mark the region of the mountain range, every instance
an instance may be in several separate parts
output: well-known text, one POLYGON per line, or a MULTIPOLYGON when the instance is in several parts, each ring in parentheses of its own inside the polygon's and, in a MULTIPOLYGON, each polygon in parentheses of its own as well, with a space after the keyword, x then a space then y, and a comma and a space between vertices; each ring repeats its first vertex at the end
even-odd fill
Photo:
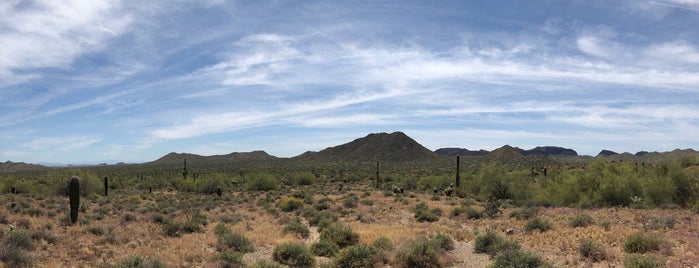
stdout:
MULTIPOLYGON (((181 165, 185 159, 191 164, 222 164, 236 162, 258 162, 279 160, 283 161, 287 160, 309 162, 364 162, 373 161, 396 162, 411 162, 436 160, 456 156, 474 157, 487 164, 504 165, 511 167, 545 166, 563 162, 580 164, 592 161, 595 157, 578 155, 576 151, 572 149, 554 146, 540 146, 527 150, 507 145, 492 151, 480 150, 474 151, 462 148, 440 148, 433 152, 402 132, 374 133, 347 143, 327 148, 317 152, 309 151, 297 156, 289 158, 279 158, 263 151, 235 152, 229 154, 205 156, 188 153, 170 153, 154 161, 143 164, 174 165, 181 165)), ((635 154, 625 153, 620 154, 607 150, 602 150, 596 157, 604 157, 610 160, 618 160, 642 162, 652 162, 663 161, 691 155, 699 155, 696 151, 689 149, 681 150, 677 149, 671 152, 650 152, 642 151, 635 154)), ((0 163, 0 171, 7 172, 26 170, 39 170, 49 168, 41 165, 8 162, 0 163)))

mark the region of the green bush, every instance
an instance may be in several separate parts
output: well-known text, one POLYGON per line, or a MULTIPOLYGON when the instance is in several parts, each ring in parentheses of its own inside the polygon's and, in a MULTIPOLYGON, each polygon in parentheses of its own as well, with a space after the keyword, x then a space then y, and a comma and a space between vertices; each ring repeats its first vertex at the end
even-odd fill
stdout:
POLYGON ((313 267, 315 264, 315 258, 305 246, 305 245, 301 243, 291 242, 284 242, 274 248, 273 253, 273 258, 276 262, 293 267, 313 267))
POLYGON ((628 254, 624 261, 624 267, 629 268, 652 268, 665 267, 665 263, 661 260, 654 257, 650 255, 634 254, 628 254))
POLYGON ((286 198, 285 198, 280 201, 278 206, 282 211, 287 212, 291 212, 302 208, 304 204, 303 200, 293 197, 288 197, 286 198))
POLYGON ((552 267, 551 265, 546 263, 538 256, 530 252, 519 250, 507 250, 501 252, 495 256, 493 264, 490 266, 493 268, 504 268, 527 267, 552 267))
POLYGON ((320 234, 320 240, 326 240, 331 241, 338 245, 341 248, 343 248, 357 244, 359 241, 359 235, 352 230, 351 228, 340 223, 335 223, 323 229, 320 234))
POLYGON ((29 267, 33 265, 34 261, 31 256, 26 252, 34 249, 33 241, 30 234, 24 230, 13 230, 6 234, 5 235, 0 242, 0 261, 11 267, 29 267))
POLYGON ((334 262, 334 266, 340 268, 366 268, 381 267, 384 265, 385 257, 378 249, 362 244, 348 247, 339 252, 334 262))
POLYGON ((389 238, 383 236, 375 239, 371 244, 371 246, 380 250, 388 251, 392 251, 394 248, 394 246, 392 242, 389 238))
POLYGON ((509 214, 509 218, 515 218, 519 220, 528 220, 533 218, 537 216, 538 214, 538 209, 535 207, 526 207, 528 208, 523 208, 514 210, 509 214))
POLYGON ((575 228, 578 227, 586 227, 592 225, 594 222, 593 218, 590 215, 586 214, 580 214, 575 216, 570 219, 569 224, 570 226, 575 228))
POLYGON ((214 256, 214 260, 220 263, 221 267, 245 267, 243 259, 243 255, 242 253, 231 250, 224 250, 223 252, 219 252, 214 256))
POLYGON ((262 173, 253 174, 249 175, 246 179, 246 188, 251 191, 267 191, 276 190, 280 187, 280 182, 273 176, 269 174, 262 173))
POLYGON ((541 232, 545 232, 551 229, 552 228, 550 222, 540 217, 536 217, 536 218, 530 220, 525 223, 524 229, 526 232, 530 232, 534 230, 534 229, 538 229, 541 232))
POLYGON ((162 262, 156 259, 148 258, 144 258, 140 256, 136 255, 137 256, 131 256, 126 259, 120 263, 115 267, 120 268, 162 268, 166 267, 162 262))
POLYGON ((283 229, 283 233, 293 233, 297 234, 302 238, 308 238, 310 234, 310 231, 308 227, 299 220, 301 219, 297 219, 291 221, 285 225, 283 229))
POLYGON ((651 251, 658 250, 660 247, 661 239, 660 235, 648 233, 639 232, 628 236, 624 244, 624 251, 628 253, 645 253, 651 251))
POLYGON ((286 266, 283 266, 277 263, 264 260, 259 260, 253 265, 249 267, 254 268, 283 268, 286 266))
POLYGON ((433 243, 434 243, 436 247, 442 250, 449 251, 453 250, 455 247, 453 239, 449 236, 445 234, 441 233, 438 233, 429 240, 433 243))
POLYGON ((484 253, 488 254, 492 257, 496 256, 498 252, 512 250, 516 250, 520 249, 520 245, 516 241, 512 240, 507 240, 501 237, 493 230, 489 230, 484 233, 477 236, 474 243, 474 253, 484 253))
POLYGON ((399 267, 443 267, 448 265, 442 257, 446 252, 452 250, 454 247, 453 242, 450 237, 442 234, 439 234, 431 238, 419 238, 409 243, 399 251, 396 257, 399 267))
POLYGON ((335 256, 340 249, 340 247, 335 243, 331 241, 324 239, 322 239, 317 242, 312 244, 310 249, 313 254, 317 256, 330 257, 331 257, 335 256))
POLYGON ((413 208, 413 210, 415 219, 419 222, 435 222, 437 221, 439 217, 434 212, 429 210, 429 208, 426 203, 422 202, 418 204, 413 208))
POLYGON ((590 260, 594 262, 602 261, 606 259, 606 254, 604 250, 600 245, 590 238, 580 240, 580 244, 578 248, 578 252, 580 253, 582 257, 590 260))
POLYGON ((214 233, 215 233, 217 237, 218 245, 219 250, 224 251, 228 249, 242 253, 249 253, 254 251, 254 247, 252 242, 244 235, 240 233, 230 231, 224 224, 219 223, 214 229, 214 233))

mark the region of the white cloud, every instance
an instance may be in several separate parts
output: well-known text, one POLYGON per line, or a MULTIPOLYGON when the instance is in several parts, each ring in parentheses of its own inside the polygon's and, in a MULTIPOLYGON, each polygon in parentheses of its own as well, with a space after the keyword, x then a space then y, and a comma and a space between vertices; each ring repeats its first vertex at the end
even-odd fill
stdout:
POLYGON ((102 49, 109 40, 126 29, 131 21, 131 17, 119 12, 119 3, 114 1, 82 1, 78 0, 68 1, 55 1, 46 0, 41 1, 6 3, 0 7, 0 23, 4 30, 0 35, 0 82, 0 87, 27 81, 39 77, 38 72, 34 74, 34 69, 52 67, 65 68, 81 55, 102 49))
POLYGON ((98 142, 103 139, 99 137, 89 136, 77 136, 73 136, 57 137, 40 137, 33 140, 23 145, 25 147, 31 150, 36 151, 70 151, 87 147, 98 142))

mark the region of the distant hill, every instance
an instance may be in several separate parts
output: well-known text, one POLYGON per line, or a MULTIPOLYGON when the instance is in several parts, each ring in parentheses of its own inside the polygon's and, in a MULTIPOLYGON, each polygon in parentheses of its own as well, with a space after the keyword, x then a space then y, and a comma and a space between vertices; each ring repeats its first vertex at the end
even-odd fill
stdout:
POLYGON ((481 156, 485 155, 489 153, 489 151, 481 149, 481 150, 476 151, 472 151, 467 149, 461 148, 440 148, 433 152, 435 153, 442 156, 481 156))
POLYGON ((414 140, 402 132, 396 132, 392 133, 373 133, 345 144, 327 148, 318 152, 307 152, 293 158, 294 160, 313 161, 358 161, 362 162, 369 161, 385 161, 389 162, 398 161, 415 161, 437 159, 437 155, 414 140))
POLYGON ((619 154, 613 151, 607 150, 603 150, 599 152, 597 156, 609 156, 616 155, 619 154))
MULTIPOLYGON (((531 155, 554 156, 577 156, 578 154, 575 150, 561 147, 551 146, 539 146, 532 149, 526 150, 516 147, 510 147, 518 151, 525 156, 531 155)), ((441 148, 435 151, 436 154, 444 156, 454 156, 458 155, 463 156, 484 156, 490 152, 485 150, 472 151, 467 149, 461 148, 441 148)))
POLYGON ((183 164, 185 158, 189 164, 216 164, 238 162, 242 162, 259 161, 276 159, 277 157, 268 154, 264 151, 253 151, 251 152, 234 152, 229 154, 223 155, 202 156, 200 155, 188 153, 170 153, 162 157, 155 161, 146 164, 183 164))
POLYGON ((0 162, 0 172, 10 172, 19 171, 40 170, 47 169, 47 167, 45 166, 33 164, 29 164, 22 162, 15 162, 7 161, 3 163, 0 162))
POLYGON ((576 151, 575 150, 561 147, 551 146, 539 146, 529 150, 522 150, 522 154, 527 155, 539 155, 550 156, 559 155, 572 156, 576 156, 578 155, 576 151))
POLYGON ((523 150, 519 148, 506 145, 483 156, 483 160, 486 164, 503 166, 514 169, 560 165, 558 161, 549 158, 543 155, 539 155, 533 154, 526 156, 522 153, 523 150))

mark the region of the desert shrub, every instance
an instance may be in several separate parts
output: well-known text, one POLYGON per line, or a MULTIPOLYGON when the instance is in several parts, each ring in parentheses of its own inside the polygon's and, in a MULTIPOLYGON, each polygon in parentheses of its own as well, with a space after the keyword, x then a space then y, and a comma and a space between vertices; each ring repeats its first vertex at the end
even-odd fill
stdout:
POLYGON ((519 250, 507 250, 499 253, 495 256, 493 263, 491 266, 493 268, 499 268, 522 267, 552 267, 551 265, 546 263, 538 256, 530 252, 519 250))
POLYGON ((348 247, 340 251, 334 261, 334 266, 340 268, 363 268, 382 267, 384 263, 385 258, 384 254, 375 248, 361 244, 348 247))
POLYGON ((32 231, 30 235, 33 241, 34 240, 43 240, 47 242, 45 243, 52 244, 56 242, 57 238, 51 231, 49 228, 43 228, 32 231))
POLYGON ((96 236, 101 236, 105 234, 105 232, 103 228, 99 226, 92 226, 88 228, 88 232, 96 236))
POLYGON ((575 228, 576 227, 586 227, 592 225, 594 222, 593 218, 590 215, 586 214, 580 214, 570 218, 569 223, 570 226, 575 228))
POLYGON ((435 244, 436 247, 442 250, 449 251, 454 249, 455 248, 453 239, 449 236, 445 234, 441 233, 438 233, 430 239, 431 242, 435 244))
MULTIPOLYGON (((450 247, 449 243, 443 238, 439 238, 439 235, 431 239, 427 238, 419 238, 409 243, 398 252, 396 257, 399 267, 442 267, 447 266, 446 259, 442 257, 448 250, 447 248, 453 249, 453 240, 450 247)), ((451 241, 450 237, 445 237, 447 238, 451 241)))
POLYGON ((474 253, 484 253, 489 254, 492 258, 499 252, 503 251, 516 250, 520 249, 520 245, 516 241, 512 240, 507 240, 501 237, 493 230, 487 230, 486 232, 477 236, 474 242, 474 253))
POLYGON ((180 224, 171 220, 167 219, 161 226, 163 230, 163 231, 166 236, 175 237, 179 236, 180 226, 180 224))
POLYGON ((162 262, 156 259, 148 258, 144 258, 140 256, 136 255, 137 256, 131 256, 126 259, 120 263, 115 267, 120 268, 162 268, 166 267, 162 262))
POLYGON ((277 263, 268 261, 266 260, 259 260, 253 265, 249 267, 254 268, 283 268, 286 266, 283 266, 277 263))
POLYGON ((583 258, 586 258, 594 262, 597 262, 606 259, 606 255, 604 249, 596 242, 592 238, 580 239, 580 244, 578 248, 578 252, 580 253, 583 258))
POLYGON ((34 261, 31 255, 27 252, 34 249, 33 241, 30 234, 24 230, 13 230, 6 234, 5 235, 0 242, 0 260, 6 265, 10 267, 29 267, 33 265, 34 261))
POLYGON ((310 172, 298 172, 290 174, 289 179, 291 182, 297 185, 311 185, 313 184, 315 180, 315 176, 310 172))
POLYGON ((227 268, 236 267, 245 267, 243 259, 243 255, 239 252, 231 250, 225 250, 216 254, 213 259, 219 263, 221 267, 227 268))
POLYGON ((650 268, 665 267, 665 263, 661 260, 651 255, 633 254, 628 254, 624 261, 624 267, 629 268, 650 268))
POLYGON ((515 218, 519 220, 528 220, 533 218, 537 216, 538 214, 538 209, 535 207, 527 207, 525 208, 517 209, 512 211, 509 215, 509 218, 515 218))
POLYGON ((376 238, 371 244, 371 246, 377 249, 387 251, 391 251, 394 249, 394 245, 390 239, 384 236, 383 236, 376 238))
POLYGON ((320 239, 324 239, 335 243, 341 248, 343 248, 357 244, 359 241, 359 235, 356 233, 349 227, 340 223, 334 223, 327 227, 322 230, 320 234, 320 239))
POLYGON ((356 208, 359 201, 357 196, 353 194, 351 194, 344 198, 343 202, 343 206, 346 208, 356 208))
POLYGON ((359 202, 363 205, 368 206, 373 206, 374 202, 368 199, 363 199, 359 202))
POLYGON ((335 243, 331 241, 324 239, 322 239, 317 242, 312 244, 310 249, 313 254, 317 256, 330 257, 335 256, 340 249, 340 247, 335 243))
POLYGON ((438 216, 436 214, 429 210, 429 208, 426 203, 422 202, 418 204, 413 208, 413 210, 415 219, 419 222, 435 222, 438 220, 438 216))
POLYGON ((288 197, 281 200, 278 205, 281 210, 285 212, 291 212, 302 208, 304 204, 303 200, 293 197, 288 197))
POLYGON ((293 233, 297 234, 302 238, 308 238, 310 234, 309 228, 304 224, 302 223, 300 219, 295 219, 286 224, 282 231, 285 233, 293 233))
POLYGON ((667 229, 673 229, 677 221, 675 217, 671 215, 656 215, 652 217, 651 217, 647 224, 647 228, 652 230, 667 229))
POLYGON ((293 267, 313 267, 315 264, 315 258, 305 246, 305 245, 301 243, 291 242, 284 242, 274 248, 273 253, 273 259, 279 263, 293 267))
POLYGON ((544 232, 549 230, 552 228, 550 222, 540 217, 537 217, 530 220, 525 223, 524 229, 526 232, 530 232, 536 229, 538 229, 540 232, 544 232))
POLYGON ((249 253, 254 251, 254 247, 253 244, 244 234, 230 231, 226 232, 221 232, 219 229, 220 235, 217 234, 218 246, 220 250, 230 249, 237 252, 244 253, 249 253))
POLYGON ((659 235, 655 234, 639 232, 628 236, 624 244, 624 251, 628 253, 645 253, 651 251, 657 250, 660 248, 661 238, 659 235))
POLYGON ((279 188, 280 182, 273 176, 269 174, 262 173, 250 174, 246 179, 246 189, 253 191, 268 191, 275 190, 279 188))
POLYGON ((136 221, 136 216, 130 213, 125 213, 122 217, 122 222, 126 223, 136 221))
POLYGON ((202 228, 199 223, 193 220, 189 220, 179 224, 180 228, 181 231, 186 234, 202 232, 202 228))

